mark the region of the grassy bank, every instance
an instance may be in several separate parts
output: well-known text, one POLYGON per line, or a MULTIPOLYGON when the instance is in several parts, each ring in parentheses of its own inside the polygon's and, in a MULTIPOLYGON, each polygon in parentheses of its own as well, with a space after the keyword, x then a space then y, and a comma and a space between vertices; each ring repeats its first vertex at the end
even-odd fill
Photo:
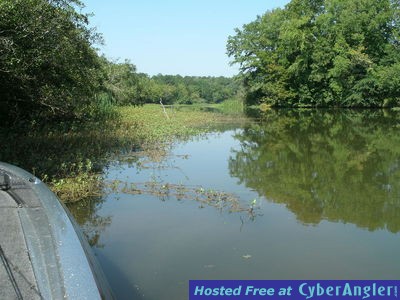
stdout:
POLYGON ((110 162, 125 154, 138 151, 150 151, 156 149, 160 150, 176 138, 186 138, 201 133, 218 123, 233 121, 230 117, 215 113, 198 110, 189 110, 181 111, 175 108, 168 108, 164 111, 160 105, 146 105, 139 107, 120 107, 116 109, 119 116, 116 120, 98 123, 79 123, 48 125, 40 127, 33 125, 29 128, 14 130, 4 129, 0 130, 0 137, 2 144, 0 151, 0 160, 19 166, 33 173, 47 183, 56 194, 65 202, 73 202, 98 194, 101 190, 102 169, 110 162))

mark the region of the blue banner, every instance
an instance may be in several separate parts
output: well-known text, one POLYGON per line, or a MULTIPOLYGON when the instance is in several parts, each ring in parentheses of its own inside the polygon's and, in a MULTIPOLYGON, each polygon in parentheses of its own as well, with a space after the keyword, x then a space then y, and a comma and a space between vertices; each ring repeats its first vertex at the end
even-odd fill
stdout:
POLYGON ((356 300, 373 299, 399 299, 400 285, 400 280, 189 280, 189 300, 231 299, 244 300, 272 299, 276 300, 289 299, 304 300, 313 299, 317 300, 336 299, 352 299, 356 300))

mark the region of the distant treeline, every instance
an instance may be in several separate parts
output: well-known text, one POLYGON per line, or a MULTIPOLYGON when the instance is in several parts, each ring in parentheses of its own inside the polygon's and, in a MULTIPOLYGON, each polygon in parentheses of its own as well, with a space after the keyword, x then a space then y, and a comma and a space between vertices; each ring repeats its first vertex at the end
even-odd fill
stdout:
POLYGON ((141 78, 148 89, 148 95, 144 102, 159 102, 161 98, 166 103, 188 104, 203 103, 219 103, 223 101, 237 97, 240 91, 241 87, 240 81, 231 78, 221 77, 207 77, 187 76, 183 77, 179 75, 157 75, 150 78, 147 75, 141 74, 141 78))
POLYGON ((232 98, 239 97, 242 87, 240 80, 234 78, 220 77, 209 77, 170 75, 162 75, 150 76, 144 73, 138 73, 134 64, 129 61, 121 62, 112 62, 103 58, 103 63, 107 75, 107 79, 104 84, 106 89, 100 94, 114 105, 132 105, 148 103, 158 103, 161 101, 165 104, 185 104, 208 103, 218 103, 232 98))
POLYGON ((160 75, 152 77, 137 73, 135 66, 130 61, 120 62, 111 61, 97 54, 96 45, 102 44, 102 36, 89 26, 88 15, 81 13, 84 4, 78 0, 0 0, 0 125, 45 119, 83 119, 94 118, 101 119, 110 115, 113 105, 142 104, 148 102, 159 102, 161 98, 164 103, 220 102, 236 95, 240 85, 236 84, 233 79, 227 78, 166 76, 160 75))
POLYGON ((227 46, 228 53, 233 59, 233 63, 240 64, 241 74, 247 93, 247 103, 253 104, 264 103, 276 106, 294 107, 321 106, 356 107, 383 107, 400 106, 400 2, 396 0, 293 0, 283 8, 269 11, 252 22, 236 30, 236 35, 229 38, 227 46))

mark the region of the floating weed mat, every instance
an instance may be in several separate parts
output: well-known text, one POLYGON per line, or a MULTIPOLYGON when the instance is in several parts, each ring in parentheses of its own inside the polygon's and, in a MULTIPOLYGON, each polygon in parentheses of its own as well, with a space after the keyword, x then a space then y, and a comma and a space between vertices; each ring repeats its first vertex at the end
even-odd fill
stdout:
POLYGON ((5 161, 23 168, 43 180, 65 202, 75 202, 93 196, 101 195, 103 172, 110 163, 117 162, 133 164, 140 163, 139 167, 145 168, 152 166, 150 160, 161 163, 175 142, 187 141, 206 134, 219 124, 226 123, 223 115, 209 112, 195 111, 175 111, 166 118, 160 105, 145 105, 143 106, 133 106, 117 107, 118 118, 104 121, 92 122, 79 121, 35 123, 19 127, 0 127, 0 140, 6 142, 0 143, 0 161, 5 161), (150 159, 147 161, 141 160, 133 153, 142 151, 150 159))
POLYGON ((236 212, 247 212, 252 219, 259 215, 258 211, 260 208, 254 199, 249 205, 243 205, 237 196, 231 193, 209 189, 206 189, 200 186, 190 186, 181 184, 165 183, 161 183, 156 181, 152 181, 140 183, 131 183, 118 180, 114 180, 105 184, 109 191, 110 192, 120 192, 120 193, 137 195, 144 194, 156 196, 160 198, 164 201, 171 198, 176 198, 178 201, 183 200, 193 200, 200 203, 200 208, 210 206, 222 211, 227 211, 231 213, 236 212))

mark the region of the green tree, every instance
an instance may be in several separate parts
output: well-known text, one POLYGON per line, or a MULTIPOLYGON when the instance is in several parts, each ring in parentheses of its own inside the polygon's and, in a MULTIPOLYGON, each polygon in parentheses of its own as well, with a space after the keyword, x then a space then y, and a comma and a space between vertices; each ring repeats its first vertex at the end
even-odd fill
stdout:
POLYGON ((148 77, 140 75, 136 72, 136 66, 128 60, 126 60, 122 63, 108 61, 107 59, 103 58, 103 65, 106 75, 106 80, 104 83, 104 91, 112 103, 118 105, 135 105, 142 104, 148 99, 149 89, 146 85, 148 84, 148 77))
POLYGON ((75 8, 80 8, 83 4, 77 0, 1 0, 0 5, 0 108, 2 121, 7 119, 14 122, 40 115, 61 117, 66 118, 87 116, 95 109, 96 105, 94 96, 101 86, 104 74, 100 71, 100 61, 92 45, 99 41, 99 36, 88 27, 88 17, 84 14, 78 13, 75 8))
POLYGON ((152 77, 152 80, 164 90, 167 92, 161 97, 167 103, 174 103, 187 104, 207 102, 208 103, 218 103, 237 96, 241 88, 241 84, 236 82, 235 78, 217 77, 209 77, 187 76, 183 77, 179 75, 158 75, 152 77))
POLYGON ((240 63, 240 72, 246 88, 248 104, 263 102, 277 106, 343 106, 347 107, 362 106, 389 106, 400 105, 400 96, 398 79, 400 46, 399 39, 399 1, 381 0, 293 0, 283 9, 277 9, 266 13, 241 29, 236 29, 236 35, 229 37, 227 47, 228 55, 233 58, 232 63, 240 63))

